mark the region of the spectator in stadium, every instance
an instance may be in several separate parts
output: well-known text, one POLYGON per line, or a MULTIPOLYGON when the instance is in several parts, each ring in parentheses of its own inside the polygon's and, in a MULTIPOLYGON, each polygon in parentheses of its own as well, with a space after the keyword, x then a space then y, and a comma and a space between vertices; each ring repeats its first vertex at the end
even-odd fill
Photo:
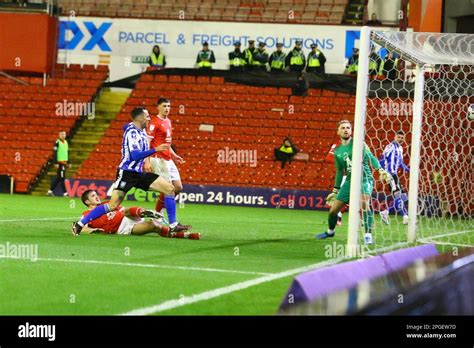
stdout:
POLYGON ((204 42, 203 44, 203 48, 200 52, 199 50, 196 61, 197 64, 199 69, 212 69, 212 63, 215 63, 216 61, 213 50, 209 50, 209 46, 208 42, 204 42))
MULTIPOLYGON (((18 3, 20 7, 27 7, 28 3, 28 0, 17 0, 13 2, 17 2, 18 3)), ((11 2, 9 1, 1 1, 4 2, 11 2)))
MULTIPOLYGON (((163 237, 174 238, 200 239, 200 233, 180 232, 171 232, 169 227, 164 225, 159 221, 164 217, 159 213, 153 210, 149 210, 139 207, 123 207, 119 205, 115 210, 97 219, 90 222, 83 227, 81 233, 86 234, 97 233, 127 235, 142 235, 155 232, 163 237), (149 221, 143 221, 144 217, 153 218, 149 221)), ((82 213, 82 217, 86 216, 96 207, 106 203, 101 201, 98 193, 94 190, 86 190, 81 197, 83 204, 87 206, 88 210, 82 213)))
POLYGON ((281 168, 284 169, 286 162, 291 163, 291 160, 292 162, 294 156, 299 152, 299 149, 294 145, 289 137, 286 137, 283 141, 282 145, 281 146, 274 149, 274 161, 281 161, 281 168))
POLYGON ((395 58, 395 56, 393 52, 388 52, 388 53, 385 59, 381 62, 379 71, 379 75, 380 75, 393 81, 397 79, 398 75, 398 58, 395 58))
POLYGON ((252 60, 252 64, 253 64, 256 70, 267 71, 267 65, 269 58, 269 56, 265 48, 266 44, 263 42, 259 42, 258 47, 259 45, 258 49, 253 52, 252 60))
POLYGON ((289 52, 287 56, 286 55, 285 65, 289 67, 289 71, 294 72, 301 72, 304 70, 305 66, 305 58, 304 54, 301 49, 302 41, 298 39, 295 43, 295 47, 289 52))
POLYGON ((307 95, 309 87, 309 83, 305 77, 304 72, 301 72, 297 79, 295 86, 295 87, 292 88, 292 94, 295 95, 299 96, 303 96, 303 97, 307 95))
POLYGON ((306 72, 311 73, 325 74, 325 66, 326 58, 323 53, 319 50, 317 44, 312 44, 311 47, 312 50, 308 55, 307 63, 306 72))
POLYGON ((280 72, 284 71, 285 67, 285 61, 286 55, 282 50, 283 44, 281 43, 277 43, 276 46, 277 50, 272 53, 269 58, 270 71, 273 72, 280 72))
POLYGON ((368 21, 367 20, 366 25, 371 26, 382 26, 382 22, 381 21, 377 19, 377 17, 376 13, 372 13, 371 18, 372 19, 368 21))
POLYGON ((55 168, 57 168, 57 172, 56 177, 52 183, 47 193, 48 196, 54 196, 53 190, 60 184, 63 192, 63 196, 68 196, 68 194, 65 185, 66 169, 71 167, 69 163, 68 156, 68 143, 66 139, 66 132, 62 130, 59 134, 59 138, 57 139, 53 148, 54 154, 55 168))
POLYGON ((374 77, 378 75, 379 68, 381 64, 381 58, 377 52, 375 46, 373 46, 370 53, 369 58, 369 76, 374 77))
POLYGON ((359 53, 359 49, 354 47, 352 56, 349 58, 348 63, 345 70, 344 74, 348 75, 357 76, 358 66, 359 53))
POLYGON ((246 67, 245 65, 246 70, 251 70, 254 68, 253 61, 253 54, 256 49, 255 46, 255 42, 254 40, 250 40, 248 41, 249 47, 244 50, 244 58, 246 61, 246 67))
POLYGON ((234 51, 230 52, 228 55, 229 59, 230 71, 243 71, 246 64, 245 55, 241 50, 241 44, 239 41, 235 41, 237 42, 234 42, 234 51))
POLYGON ((164 54, 160 52, 160 47, 157 45, 155 45, 149 58, 149 65, 153 67, 159 67, 164 68, 166 65, 166 58, 164 54))

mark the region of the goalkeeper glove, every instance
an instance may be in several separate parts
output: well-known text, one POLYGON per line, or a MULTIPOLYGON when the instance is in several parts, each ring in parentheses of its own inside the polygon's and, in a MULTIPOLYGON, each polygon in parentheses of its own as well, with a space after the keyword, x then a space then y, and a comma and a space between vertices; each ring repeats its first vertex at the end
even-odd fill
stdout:
POLYGON ((379 172, 381 179, 387 183, 391 183, 391 182, 393 179, 391 175, 383 169, 379 169, 379 172))
POLYGON ((328 206, 332 206, 333 203, 336 198, 337 194, 338 194, 339 190, 338 188, 333 188, 332 192, 326 197, 326 203, 328 206))

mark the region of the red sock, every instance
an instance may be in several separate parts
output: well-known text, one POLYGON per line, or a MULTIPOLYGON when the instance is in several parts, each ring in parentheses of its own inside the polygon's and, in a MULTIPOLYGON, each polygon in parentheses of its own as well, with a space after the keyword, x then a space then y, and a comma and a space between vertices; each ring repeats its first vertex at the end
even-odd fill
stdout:
POLYGON ((159 212, 164 208, 164 203, 165 195, 162 193, 160 193, 157 199, 155 209, 158 213, 159 212))
POLYGON ((185 238, 185 232, 174 232, 171 236, 171 238, 185 238))
POLYGON ((340 211, 342 214, 347 211, 348 207, 348 205, 345 205, 340 211))
POLYGON ((132 207, 130 208, 129 209, 129 213, 131 217, 141 217, 141 213, 143 212, 143 208, 139 207, 132 207))
POLYGON ((169 237, 169 227, 165 226, 161 226, 161 231, 159 232, 160 236, 165 237, 169 237))

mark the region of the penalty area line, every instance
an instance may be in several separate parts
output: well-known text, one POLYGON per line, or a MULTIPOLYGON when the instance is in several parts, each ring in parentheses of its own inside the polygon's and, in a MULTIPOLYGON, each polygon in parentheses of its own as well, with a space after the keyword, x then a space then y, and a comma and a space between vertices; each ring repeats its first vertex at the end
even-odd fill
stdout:
POLYGON ((74 216, 76 217, 71 217, 53 218, 44 218, 26 219, 16 219, 0 220, 0 223, 5 222, 16 222, 35 221, 41 221, 60 220, 69 220, 73 221, 78 219, 78 216, 74 216))
MULTIPOLYGON (((165 265, 153 264, 148 264, 125 262, 104 261, 98 260, 76 260, 70 259, 48 258, 37 258, 34 262, 42 261, 45 262, 60 262, 69 263, 92 264, 110 265, 117 266, 134 267, 151 268, 168 269, 172 269, 190 271, 201 271, 205 272, 226 273, 242 274, 255 275, 270 275, 271 273, 244 271, 224 269, 206 268, 195 267, 181 266, 165 265)), ((0 256, 0 259, 25 260, 30 260, 24 258, 0 256)))
MULTIPOLYGON (((133 310, 118 315, 128 316, 137 315, 141 316, 145 315, 149 315, 184 306, 190 304, 208 300, 245 289, 272 281, 319 268, 335 264, 348 259, 341 257, 293 269, 237 283, 227 286, 207 291, 189 296, 185 296, 177 299, 168 300, 158 304, 133 310)), ((378 249, 372 250, 372 252, 385 251, 401 246, 398 244, 391 247, 385 247, 378 249)), ((406 245, 409 243, 400 243, 406 245)))

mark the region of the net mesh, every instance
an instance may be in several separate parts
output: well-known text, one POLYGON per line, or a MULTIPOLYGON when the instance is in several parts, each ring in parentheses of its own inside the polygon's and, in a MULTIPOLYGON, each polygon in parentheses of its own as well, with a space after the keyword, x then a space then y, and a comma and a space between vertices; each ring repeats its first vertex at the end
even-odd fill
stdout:
MULTIPOLYGON (((381 159, 384 152, 389 153, 394 147, 393 142, 398 131, 405 132, 406 142, 398 144, 403 148, 403 162, 408 166, 410 162, 413 110, 415 63, 420 65, 425 78, 423 93, 422 124, 418 189, 417 242, 434 242, 441 245, 474 246, 474 139, 473 135, 474 83, 474 35, 388 32, 372 32, 365 130, 365 141, 373 153, 381 159)), ((409 174, 400 167, 396 173, 400 184, 397 190, 377 179, 371 205, 375 213, 374 237, 377 245, 384 244, 388 245, 407 240, 407 218, 402 216, 407 212, 408 200, 409 174)))

